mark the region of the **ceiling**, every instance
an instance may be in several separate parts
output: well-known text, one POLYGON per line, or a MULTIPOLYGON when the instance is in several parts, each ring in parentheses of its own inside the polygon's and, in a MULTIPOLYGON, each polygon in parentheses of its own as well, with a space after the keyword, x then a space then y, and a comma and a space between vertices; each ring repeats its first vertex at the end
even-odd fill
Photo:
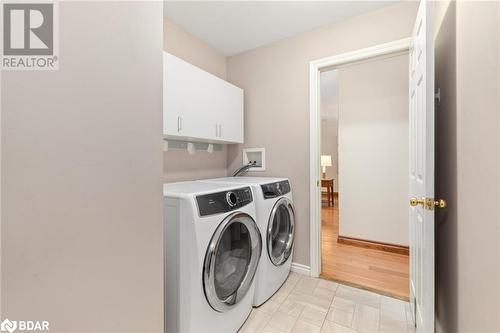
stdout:
POLYGON ((395 1, 244 1, 164 1, 164 15, 193 35, 204 41, 227 56, 233 55, 277 41, 327 24, 336 22, 395 3, 395 1))

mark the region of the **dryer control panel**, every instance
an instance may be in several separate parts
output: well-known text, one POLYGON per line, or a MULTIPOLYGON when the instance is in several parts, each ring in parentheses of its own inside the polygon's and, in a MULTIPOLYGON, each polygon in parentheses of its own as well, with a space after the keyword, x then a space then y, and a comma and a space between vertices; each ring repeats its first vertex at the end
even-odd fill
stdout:
POLYGON ((245 206, 253 201, 252 193, 250 187, 245 187, 238 189, 196 196, 196 199, 198 206, 200 216, 205 216, 229 212, 245 206))
POLYGON ((281 196, 290 192, 290 185, 288 180, 283 181, 260 185, 263 193, 264 199, 268 199, 275 198, 281 196))

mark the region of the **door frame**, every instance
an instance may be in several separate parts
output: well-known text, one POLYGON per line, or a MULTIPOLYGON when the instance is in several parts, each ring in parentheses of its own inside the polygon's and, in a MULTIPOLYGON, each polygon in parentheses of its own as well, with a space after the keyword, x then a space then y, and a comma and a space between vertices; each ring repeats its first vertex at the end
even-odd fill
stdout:
POLYGON ((359 61, 399 52, 409 51, 411 42, 411 37, 402 39, 361 49, 311 61, 309 66, 310 70, 310 136, 310 275, 317 278, 321 272, 321 211, 320 162, 321 125, 320 100, 320 72, 324 69, 359 61))

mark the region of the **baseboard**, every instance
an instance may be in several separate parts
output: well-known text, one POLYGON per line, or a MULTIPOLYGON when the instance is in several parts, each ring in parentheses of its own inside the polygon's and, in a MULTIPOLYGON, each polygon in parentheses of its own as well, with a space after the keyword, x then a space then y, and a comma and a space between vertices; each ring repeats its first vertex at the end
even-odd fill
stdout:
POLYGON ((338 235, 338 243, 343 244, 360 247, 373 249, 388 252, 400 254, 405 255, 409 255, 409 247, 405 246, 387 243, 372 241, 342 236, 338 235))
POLYGON ((310 267, 302 264, 292 262, 291 269, 291 271, 300 274, 310 276, 310 267))

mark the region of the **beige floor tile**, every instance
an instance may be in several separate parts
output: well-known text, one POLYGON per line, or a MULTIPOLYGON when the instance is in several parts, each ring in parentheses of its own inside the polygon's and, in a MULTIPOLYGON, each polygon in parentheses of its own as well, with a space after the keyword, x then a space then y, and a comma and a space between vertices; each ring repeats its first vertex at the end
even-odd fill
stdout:
POLYGON ((379 331, 381 333, 407 333, 408 331, 408 326, 406 322, 407 321, 389 320, 385 319, 382 317, 380 318, 379 331))
POLYGON ((271 298, 273 300, 281 304, 294 289, 303 276, 293 272, 291 272, 288 277, 287 279, 279 289, 271 298))
POLYGON ((332 281, 321 279, 320 280, 317 287, 324 288, 322 289, 327 289, 335 292, 338 287, 338 283, 332 281))
POLYGON ((358 333, 358 332, 348 327, 343 326, 333 322, 326 320, 323 325, 320 332, 323 333, 358 333))
POLYGON ((258 308, 253 310, 249 317, 239 332, 244 333, 265 333, 306 332, 323 333, 337 332, 344 333, 372 333, 376 332, 387 333, 415 333, 411 324, 411 315, 409 303, 356 288, 338 284, 334 282, 291 273, 285 283, 272 298, 258 308))
POLYGON ((326 320, 345 326, 350 327, 352 323, 354 315, 354 310, 349 311, 344 309, 331 307, 326 317, 326 320))
POLYGON ((288 331, 282 330, 275 327, 273 327, 268 325, 260 332, 263 333, 289 333, 288 331))
POLYGON ((300 292, 306 294, 312 295, 317 286, 321 279, 304 276, 303 276, 297 284, 294 289, 294 291, 300 292))
POLYGON ((416 330, 415 327, 413 320, 413 316, 411 311, 410 304, 408 303, 406 304, 405 305, 405 309, 406 319, 408 331, 410 333, 415 333, 416 330))
POLYGON ((385 296, 380 296, 380 309, 382 314, 387 314, 397 318, 398 320, 406 321, 405 306, 408 303, 401 300, 385 296))
POLYGON ((319 333, 322 327, 318 326, 317 326, 305 321, 303 321, 299 319, 295 324, 291 332, 296 333, 319 333))
POLYGON ((297 320, 298 319, 294 317, 283 313, 278 311, 273 314, 266 327, 267 329, 274 328, 285 331, 286 332, 290 332, 294 325, 297 320))
POLYGON ((286 281, 284 282, 283 287, 289 288, 293 289, 302 279, 304 277, 308 278, 308 277, 303 275, 292 272, 291 272, 288 277, 286 281))
POLYGON ((407 303, 406 302, 405 307, 406 320, 409 327, 414 327, 413 317, 409 303, 407 303))
POLYGON ((305 307, 303 304, 297 303, 293 301, 286 299, 280 306, 278 310, 279 311, 297 318, 299 317, 305 307))
POLYGON ((320 310, 327 311, 329 309, 331 302, 320 297, 316 296, 295 291, 293 291, 286 299, 297 303, 302 304, 305 306, 310 306, 315 307, 320 310))
POLYGON ((349 312, 354 312, 356 304, 356 303, 350 300, 342 298, 342 297, 335 296, 334 298, 331 306, 335 308, 343 310, 349 312))
POLYGON ((405 310, 407 311, 411 311, 410 303, 409 302, 405 302, 405 310))
POLYGON ((272 314, 276 311, 277 311, 281 304, 281 303, 271 298, 272 299, 270 299, 260 306, 259 305, 258 309, 264 312, 272 314))
POLYGON ((342 298, 350 300, 356 303, 365 305, 377 308, 380 308, 380 295, 378 294, 363 290, 343 285, 339 285, 335 295, 342 298))
POLYGON ((270 298, 279 303, 282 303, 289 295, 293 290, 293 286, 290 286, 284 285, 270 298))
POLYGON ((323 298, 327 300, 332 301, 333 298, 335 294, 335 291, 318 286, 314 289, 313 294, 315 296, 317 296, 323 298))
POLYGON ((379 324, 380 310, 376 308, 369 306, 361 304, 357 304, 353 319, 351 326, 354 329, 362 333, 369 333, 378 332, 379 324))
POLYGON ((400 333, 406 333, 408 329, 408 326, 406 318, 406 311, 405 306, 407 302, 392 298, 384 296, 381 297, 379 332, 387 333, 391 332, 400 333))
POLYGON ((315 307, 307 306, 306 305, 299 318, 300 322, 301 321, 307 322, 316 326, 321 327, 325 318, 327 314, 327 312, 319 309, 315 307))
POLYGON ((287 282, 289 282, 289 284, 294 285, 301 279, 302 275, 298 274, 294 272, 290 272, 290 273, 287 279, 287 282))
POLYGON ((257 309, 253 309, 251 313, 242 327, 239 331, 239 333, 254 333, 261 332, 267 324, 270 319, 271 319, 271 315, 265 312, 261 311, 257 309))

